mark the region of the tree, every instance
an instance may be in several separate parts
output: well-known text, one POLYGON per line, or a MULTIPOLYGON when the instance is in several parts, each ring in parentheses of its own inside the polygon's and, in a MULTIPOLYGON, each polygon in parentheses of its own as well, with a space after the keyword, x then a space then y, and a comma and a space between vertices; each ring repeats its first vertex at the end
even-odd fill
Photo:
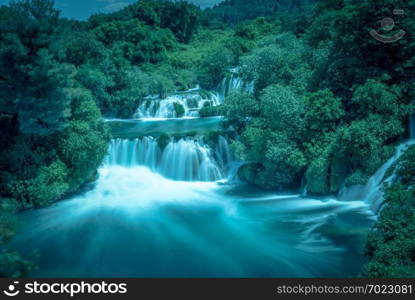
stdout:
POLYGON ((12 2, 8 8, 3 8, 3 14, 7 15, 7 25, 0 28, 0 74, 7 74, 8 78, 6 82, 0 81, 0 97, 6 110, 18 115, 20 129, 26 134, 37 135, 42 135, 62 129, 69 114, 68 107, 68 99, 65 95, 65 89, 72 85, 71 78, 74 73, 70 66, 61 66, 57 63, 49 49, 58 24, 59 12, 53 8, 53 1, 45 0, 39 0, 12 2))
POLYGON ((129 6, 120 13, 122 14, 126 14, 131 16, 155 28, 167 28, 173 33, 179 42, 188 43, 199 26, 200 15, 201 13, 199 8, 194 5, 184 1, 149 0, 143 0, 129 6))
POLYGON ((207 13, 213 17, 211 18, 216 18, 229 25, 235 25, 244 21, 254 19, 258 17, 271 17, 277 13, 285 11, 292 13, 306 8, 311 3, 315 1, 307 0, 253 0, 249 1, 243 0, 227 0, 219 3, 212 8, 207 10, 207 13))
POLYGON ((311 67, 307 62, 311 60, 307 46, 300 40, 288 33, 279 35, 277 39, 272 44, 261 47, 253 51, 253 53, 241 59, 241 63, 242 67, 241 71, 244 77, 248 81, 255 81, 255 95, 258 96, 261 94, 262 90, 272 84, 289 85, 295 92, 304 92, 307 87, 307 83, 311 75, 311 67))
MULTIPOLYGON (((396 7, 396 1, 390 0, 372 2, 371 0, 353 0, 335 1, 319 1, 320 5, 313 23, 308 32, 308 39, 315 45, 322 43, 331 43, 330 61, 320 81, 320 88, 329 87, 338 97, 347 98, 351 96, 349 83, 362 84, 369 78, 385 74, 389 76, 388 84, 402 84, 414 78, 414 59, 412 54, 414 45, 411 37, 407 36, 393 43, 383 44, 369 35, 370 30, 378 30, 379 34, 392 35, 397 31, 388 32, 381 28, 381 21, 386 17, 394 17, 396 28, 411 32, 415 30, 415 24, 411 18, 415 5, 414 1, 403 1, 399 7, 405 11, 405 16, 393 16, 393 11, 396 7)), ((414 97, 412 90, 412 94, 405 101, 414 97)))
POLYGON ((331 91, 326 89, 313 93, 309 93, 305 98, 305 113, 304 117, 306 124, 306 126, 309 132, 315 132, 318 136, 323 132, 331 131, 338 125, 341 119, 345 114, 341 100, 333 95, 331 91))
POLYGON ((402 119, 407 114, 409 114, 409 106, 399 102, 402 95, 400 90, 395 87, 391 87, 380 81, 374 79, 370 79, 362 85, 357 86, 353 94, 353 97, 350 104, 349 103, 351 113, 355 115, 356 118, 362 118, 370 114, 378 114, 395 118, 402 119))
POLYGON ((258 115, 259 111, 259 103, 253 97, 248 94, 241 92, 234 92, 226 97, 223 108, 226 114, 227 121, 234 126, 237 131, 244 127, 245 124, 253 117, 258 115))
POLYGON ((263 114, 272 130, 284 132, 292 139, 300 139, 304 126, 303 120, 304 108, 304 101, 288 87, 279 85, 271 85, 265 89, 260 99, 263 114))

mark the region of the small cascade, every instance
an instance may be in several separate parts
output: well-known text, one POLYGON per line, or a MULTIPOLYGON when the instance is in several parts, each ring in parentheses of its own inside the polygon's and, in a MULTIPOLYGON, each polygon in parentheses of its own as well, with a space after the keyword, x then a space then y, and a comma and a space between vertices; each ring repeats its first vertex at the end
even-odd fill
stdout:
POLYGON ((199 87, 183 92, 179 92, 162 99, 155 97, 147 97, 138 108, 134 116, 135 118, 144 119, 167 119, 183 117, 199 117, 199 110, 206 106, 216 106, 220 104, 219 96, 215 93, 209 92, 202 92, 199 87))
POLYGON ((223 170, 229 168, 233 160, 233 157, 231 152, 227 141, 223 136, 219 136, 218 141, 218 143, 216 149, 216 154, 218 162, 223 170))
POLYGON ((386 173, 389 168, 393 166, 411 145, 415 144, 415 140, 411 140, 402 144, 397 147, 395 155, 391 158, 369 179, 368 183, 364 186, 353 186, 344 189, 340 192, 339 199, 346 201, 351 201, 362 200, 367 203, 374 212, 377 213, 379 212, 383 203, 384 197, 383 186, 388 184, 392 182, 394 178, 393 174, 387 178, 385 178, 386 173))
POLYGON ((415 113, 410 116, 410 140, 415 139, 415 113))
POLYGON ((252 94, 254 91, 254 81, 250 82, 245 81, 238 75, 239 69, 235 68, 228 71, 231 73, 221 81, 215 91, 206 91, 197 86, 198 87, 186 91, 173 93, 165 98, 161 98, 156 96, 147 96, 142 102, 134 115, 134 118, 141 119, 171 119, 187 117, 188 118, 195 118, 199 117, 199 111, 206 106, 217 106, 222 104, 227 95, 234 91, 244 91, 252 94))
POLYGON ((132 140, 124 139, 116 139, 111 141, 109 148, 109 153, 107 157, 106 163, 109 165, 118 165, 126 167, 140 166, 146 166, 153 170, 157 168, 162 153, 156 140, 151 137, 143 137, 145 138, 132 140))
POLYGON ((145 138, 132 140, 122 139, 116 139, 111 141, 109 150, 109 154, 106 161, 107 165, 118 165, 126 167, 145 166, 167 178, 179 181, 197 181, 210 182, 222 180, 227 177, 229 166, 232 160, 229 148, 225 138, 219 137, 217 146, 215 151, 203 143, 203 139, 191 138, 184 138, 177 141, 172 139, 162 151, 156 139, 152 137, 143 137, 145 138))
POLYGON ((244 91, 249 93, 253 93, 254 89, 254 82, 248 82, 250 83, 245 82, 242 78, 238 76, 238 68, 235 68, 230 70, 231 74, 223 79, 220 83, 217 89, 221 103, 225 99, 227 95, 234 91, 244 91))
POLYGON ((183 139, 177 142, 170 142, 162 154, 159 172, 169 178, 187 181, 215 181, 225 178, 218 164, 214 159, 212 151, 207 147, 200 144, 199 141, 190 139, 183 139))
POLYGON ((241 78, 237 77, 233 74, 230 75, 232 76, 226 77, 224 78, 219 85, 217 89, 219 94, 220 99, 224 99, 227 95, 233 91, 240 90, 243 85, 243 82, 241 78))

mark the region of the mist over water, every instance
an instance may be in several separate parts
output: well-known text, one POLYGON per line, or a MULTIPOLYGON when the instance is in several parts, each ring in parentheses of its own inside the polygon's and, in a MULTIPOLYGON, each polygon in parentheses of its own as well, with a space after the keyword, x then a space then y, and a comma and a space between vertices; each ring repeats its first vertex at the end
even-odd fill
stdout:
POLYGON ((121 165, 127 167, 138 166, 140 165, 149 167, 152 170, 174 180, 195 181, 217 181, 225 178, 227 166, 231 163, 231 157, 227 142, 222 137, 218 146, 218 151, 216 152, 203 143, 203 141, 195 138, 183 138, 177 141, 173 139, 162 149, 158 144, 157 140, 151 137, 145 137, 141 139, 127 140, 118 139, 111 141, 110 148, 110 154, 107 159, 108 165, 121 165))
POLYGON ((143 167, 103 166, 94 189, 82 195, 42 210, 25 212, 21 220, 30 226, 23 229, 13 243, 28 254, 34 249, 39 249, 39 269, 32 275, 36 277, 115 277, 301 277, 352 276, 357 274, 364 259, 361 254, 366 233, 374 218, 367 206, 362 202, 341 202, 334 199, 322 199, 302 198, 298 195, 283 195, 263 192, 248 186, 223 185, 213 182, 194 182, 172 181, 143 167))

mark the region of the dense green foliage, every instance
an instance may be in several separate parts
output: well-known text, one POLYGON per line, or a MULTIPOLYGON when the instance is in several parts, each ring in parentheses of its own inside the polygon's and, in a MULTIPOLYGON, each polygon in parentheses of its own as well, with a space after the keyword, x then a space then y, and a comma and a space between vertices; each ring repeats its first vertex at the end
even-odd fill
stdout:
MULTIPOLYGON (((395 144, 407 136, 407 123, 415 93, 413 82, 415 75, 415 44, 412 35, 393 43, 381 44, 369 35, 369 29, 378 29, 379 20, 394 11, 396 0, 319 0, 314 10, 312 4, 316 1, 260 0, 228 0, 206 11, 184 1, 141 0, 115 13, 94 15, 86 22, 62 19, 50 0, 23 0, 0 7, 0 126, 0 247, 14 235, 16 226, 13 214, 20 209, 45 206, 77 190, 85 183, 93 180, 105 154, 109 136, 101 116, 129 118, 148 95, 163 97, 174 91, 185 90, 199 84, 208 89, 216 88, 222 79, 238 74, 245 82, 254 82, 254 92, 238 91, 229 94, 221 106, 206 105, 199 113, 203 117, 222 115, 226 117, 225 129, 233 138, 232 147, 237 157, 247 163, 239 170, 240 178, 265 189, 298 189, 306 187, 310 194, 324 195, 337 193, 343 185, 363 184, 392 153, 395 144)), ((365 269, 365 277, 414 276, 413 241, 409 234, 414 231, 414 148, 400 162, 396 172, 398 179, 386 192, 387 204, 368 242, 368 254, 371 260, 365 269)), ((0 276, 24 276, 34 267, 15 252, 3 249, 0 255, 0 276)), ((404 17, 396 17, 396 25, 408 32, 415 32, 414 1, 403 1, 399 7, 408 14, 404 17)), ((183 116, 186 108, 175 102, 174 107, 177 117, 183 116)), ((170 138, 164 134, 158 139, 161 146, 170 138)))
POLYGON ((92 178, 106 151, 107 134, 101 119, 101 115, 90 92, 82 87, 76 80, 77 70, 74 65, 60 62, 54 44, 59 34, 59 24, 58 13, 53 7, 53 3, 49 1, 25 1, 13 3, 8 7, 1 7, 2 15, 8 19, 7 26, 1 27, 0 38, 0 73, 5 75, 6 80, 0 82, 2 115, 1 119, 4 131, 2 135, 2 151, 0 156, 1 172, 0 196, 16 199, 23 206, 28 207, 44 205, 63 196, 66 192, 76 189, 86 180, 92 178), (73 155, 83 155, 83 157, 77 157, 73 155))
POLYGON ((105 115, 120 117, 131 117, 138 105, 146 95, 155 95, 164 96, 169 92, 185 89, 195 85, 197 75, 177 55, 195 35, 200 26, 200 16, 201 12, 199 8, 184 1, 173 2, 165 0, 144 0, 133 4, 115 13, 93 15, 76 35, 72 35, 75 40, 71 41, 67 50, 74 54, 69 56, 79 59, 78 53, 87 51, 92 54, 87 56, 83 55, 85 59, 79 62, 80 70, 78 77, 79 82, 91 91, 105 115), (82 41, 88 39, 87 49, 82 41), (81 49, 74 49, 74 44, 81 49), (99 60, 95 54, 99 52, 99 60))
MULTIPOLYGON (((200 16, 201 12, 199 8, 185 1, 176 1, 174 2, 166 0, 141 0, 117 12, 110 14, 106 14, 95 15, 90 18, 89 23, 93 26, 104 24, 114 26, 113 21, 138 21, 147 25, 154 29, 162 28, 163 29, 167 29, 174 34, 178 41, 186 43, 190 41, 195 31, 199 25, 200 16)), ((110 33, 115 32, 110 27, 110 33)), ((107 39, 112 37, 106 36, 107 39)))
MULTIPOLYGON (((95 178, 96 171, 107 150, 108 133, 102 120, 101 114, 90 92, 81 86, 76 79, 77 73, 76 65, 61 61, 59 49, 60 36, 63 24, 59 18, 59 12, 53 8, 53 1, 38 1, 12 2, 9 7, 0 7, 0 18, 7 21, 0 26, 0 73, 4 78, 0 83, 0 121, 2 132, 0 139, 0 206, 0 246, 10 239, 15 231, 14 212, 23 209, 47 205, 78 189, 82 184, 95 178)), ((0 257, 0 276, 25 276, 32 267, 30 263, 19 257, 16 253, 3 248, 0 257)))
MULTIPOLYGON (((288 12, 298 12, 307 9, 310 4, 315 1, 309 0, 253 0, 249 1, 243 0, 226 0, 207 10, 207 15, 216 18, 224 23, 233 25, 260 17, 274 17, 277 13, 288 12)), ((212 22, 209 24, 217 25, 217 23, 212 22)))
POLYGON ((363 276, 367 277, 382 278, 415 278, 415 261, 414 257, 415 249, 415 242, 413 235, 415 227, 415 146, 412 146, 399 161, 395 167, 395 172, 396 178, 394 183, 386 189, 384 209, 381 211, 378 222, 370 234, 366 245, 367 254, 370 259, 369 263, 365 265, 363 276))
MULTIPOLYGON (((270 35, 265 34, 254 50, 240 58, 244 80, 256 82, 254 94, 259 110, 242 114, 239 119, 230 121, 241 133, 235 144, 239 157, 251 163, 241 169, 240 175, 245 179, 262 187, 282 189, 300 187, 302 183, 306 185, 308 192, 315 194, 337 193, 342 185, 364 183, 391 154, 393 144, 407 135, 407 124, 411 101, 414 97, 411 81, 414 76, 410 53, 414 46, 410 39, 382 47, 368 34, 367 29, 376 26, 380 13, 376 11, 380 7, 369 1, 347 0, 334 3, 330 1, 319 1, 315 14, 305 30, 298 30, 305 25, 293 22, 297 27, 270 35), (356 18, 361 29, 356 34, 356 18), (368 15, 367 11, 373 12, 373 18, 363 17, 368 15), (327 26, 321 28, 323 22, 327 26)), ((231 112, 241 105, 230 98, 225 101, 224 107, 231 112)), ((288 27, 278 18, 272 22, 281 30, 288 27)), ((411 29, 415 22, 406 20, 405 27, 411 29)))

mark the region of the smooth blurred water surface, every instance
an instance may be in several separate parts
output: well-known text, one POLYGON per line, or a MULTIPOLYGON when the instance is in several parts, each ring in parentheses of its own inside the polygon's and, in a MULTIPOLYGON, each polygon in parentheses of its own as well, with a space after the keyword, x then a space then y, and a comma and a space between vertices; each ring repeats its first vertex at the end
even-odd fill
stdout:
POLYGON ((24 253, 29 253, 38 248, 38 269, 31 275, 35 277, 349 277, 357 275, 364 261, 362 254, 365 238, 375 218, 367 206, 361 201, 351 202, 332 199, 312 199, 289 194, 285 195, 261 191, 245 185, 227 185, 220 182, 181 182, 169 180, 143 167, 104 166, 100 171, 100 176, 94 189, 72 199, 60 202, 48 208, 21 214, 22 227, 12 244, 24 253))

